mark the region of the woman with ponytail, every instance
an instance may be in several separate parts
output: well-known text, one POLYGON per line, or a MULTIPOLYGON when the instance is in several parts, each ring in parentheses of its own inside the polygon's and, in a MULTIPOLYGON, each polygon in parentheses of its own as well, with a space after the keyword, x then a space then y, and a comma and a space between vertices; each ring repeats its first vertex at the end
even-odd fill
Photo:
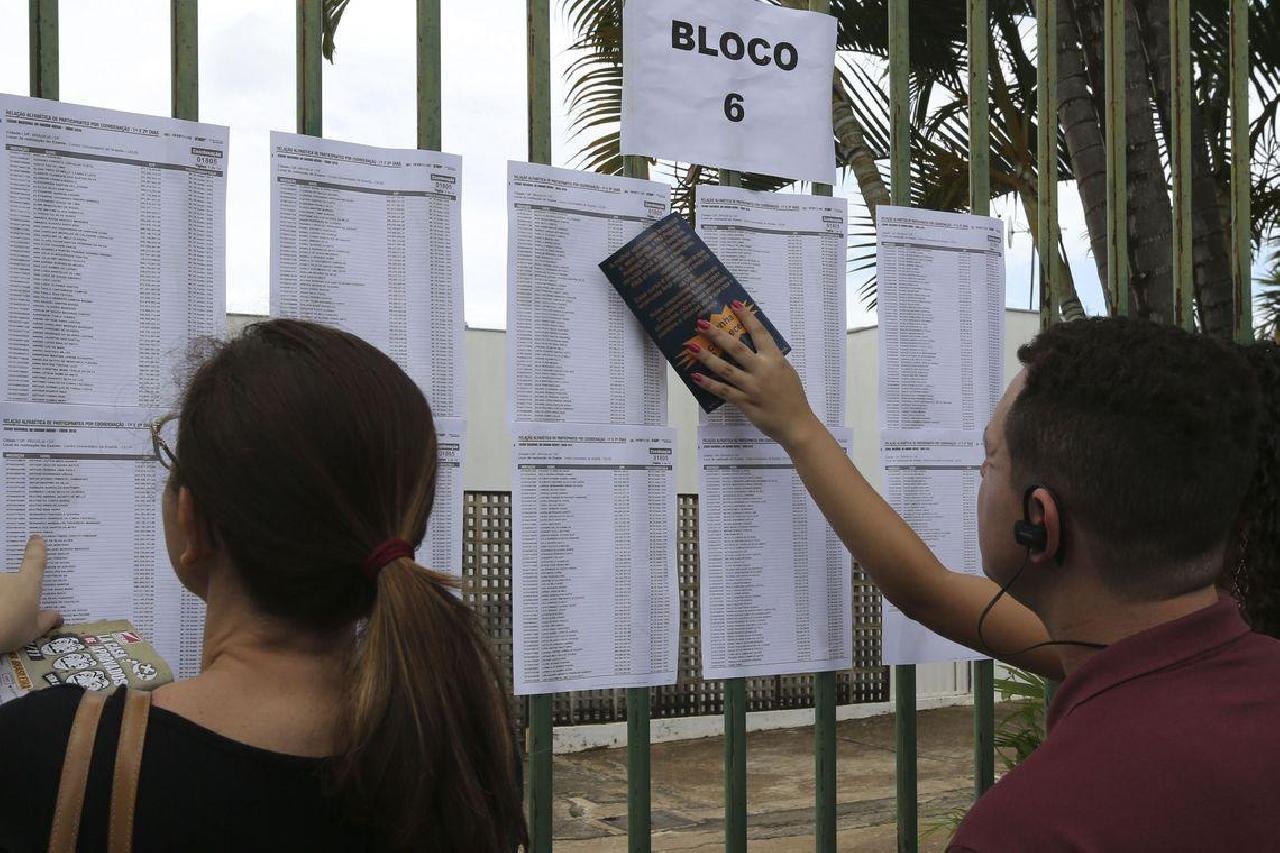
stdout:
MULTIPOLYGON (((208 604, 201 675, 156 690, 141 755, 131 843, 139 850, 369 850, 510 851, 526 841, 505 680, 476 615, 456 596, 454 579, 418 564, 413 554, 424 538, 436 488, 437 448, 430 407, 419 388, 386 356, 353 335, 301 321, 274 320, 252 326, 198 364, 175 419, 154 429, 157 454, 170 471, 162 512, 170 559, 183 584, 208 604)), ((0 707, 0 851, 50 850, 50 833, 68 736, 82 691, 60 686, 0 707)), ((79 850, 105 850, 113 765, 124 694, 110 698, 102 712, 79 828, 79 850)))

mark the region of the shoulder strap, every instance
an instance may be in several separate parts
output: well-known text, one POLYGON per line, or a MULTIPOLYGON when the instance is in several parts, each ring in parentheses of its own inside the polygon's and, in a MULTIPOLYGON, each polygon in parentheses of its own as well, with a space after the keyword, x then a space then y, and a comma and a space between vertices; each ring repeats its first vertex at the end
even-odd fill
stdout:
POLYGON ((151 704, 151 694, 145 691, 129 690, 126 696, 113 776, 108 853, 130 853, 132 847, 136 798, 143 748, 151 704))
POLYGON ((107 698, 106 694, 86 690, 79 704, 69 736, 49 838, 49 853, 75 853, 84 801, 88 774, 100 718, 107 698))

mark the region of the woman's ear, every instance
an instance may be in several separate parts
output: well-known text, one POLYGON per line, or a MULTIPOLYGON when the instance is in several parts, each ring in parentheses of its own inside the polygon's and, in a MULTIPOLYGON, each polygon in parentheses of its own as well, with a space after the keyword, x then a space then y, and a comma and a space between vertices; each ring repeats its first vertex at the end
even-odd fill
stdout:
POLYGON ((184 567, 191 567, 210 556, 214 550, 211 536, 207 526, 198 511, 192 494, 188 488, 184 486, 178 488, 176 520, 184 544, 178 559, 184 567))

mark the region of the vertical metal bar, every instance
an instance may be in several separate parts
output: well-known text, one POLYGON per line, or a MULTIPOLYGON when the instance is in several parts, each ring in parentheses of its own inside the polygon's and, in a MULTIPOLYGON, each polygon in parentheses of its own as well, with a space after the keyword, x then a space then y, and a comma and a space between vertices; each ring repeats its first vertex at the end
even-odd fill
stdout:
POLYGON ((55 100, 59 99, 59 47, 58 0, 29 0, 29 84, 31 96, 55 100))
POLYGON ((628 733, 627 746, 627 836, 629 853, 647 853, 651 848, 651 775, 650 724, 651 708, 650 687, 627 689, 626 696, 628 733))
MULTIPOLYGON (((551 79, 550 38, 550 0, 527 0, 527 83, 528 161, 550 165, 552 158, 550 89, 551 79)), ((552 807, 553 789, 552 754, 553 694, 540 694, 529 698, 527 804, 531 853, 546 853, 552 849, 552 807)))
MULTIPOLYGON (((747 695, 745 678, 733 678, 724 680, 724 750, 725 848, 728 853, 745 853, 747 846, 747 779, 746 758, 747 754, 746 723, 747 695)), ((726 186, 736 187, 741 185, 740 173, 722 169, 719 174, 719 184, 726 186)))
POLYGON ((1055 305, 1060 301, 1058 275, 1058 215, 1057 192, 1058 179, 1057 112, 1057 0, 1036 0, 1037 46, 1038 79, 1037 84, 1037 213, 1038 225, 1037 230, 1038 254, 1040 261, 1040 312, 1041 328, 1045 329, 1055 321, 1055 305))
MULTIPOLYGON (((909 98, 909 17, 907 0, 890 0, 888 20, 889 30, 890 113, 891 130, 890 159, 890 190, 893 204, 906 206, 911 204, 909 98)), ((916 673, 914 665, 894 666, 895 700, 897 833, 899 850, 914 853, 918 848, 916 707, 916 673)))
POLYGON ((198 0, 170 0, 171 50, 171 117, 194 121, 198 119, 198 0))
POLYGON ((1192 186, 1191 119, 1192 82, 1190 32, 1190 0, 1169 0, 1172 75, 1173 85, 1171 156, 1173 187, 1173 221, 1174 321, 1190 331, 1194 328, 1192 186))
POLYGON ((724 681, 724 730, 725 848, 728 853, 746 853, 746 815, 747 787, 746 756, 747 752, 746 733, 746 707, 747 703, 746 682, 744 678, 732 678, 724 681))
POLYGON ((1128 211, 1127 177, 1126 9, 1126 0, 1104 0, 1104 15, 1105 139, 1107 155, 1107 227, 1108 265, 1107 280, 1113 314, 1128 315, 1129 297, 1128 211))
POLYGON ((421 149, 442 150, 441 39, 441 11, 440 0, 417 0, 416 24, 417 28, 416 53, 417 147, 421 149))
POLYGON ((322 136, 322 5, 321 0, 297 0, 296 23, 296 61, 297 133, 322 136))
POLYGON ((1254 340, 1252 308, 1250 198, 1249 95, 1248 0, 1231 0, 1230 35, 1230 65, 1231 153, 1232 258, 1234 273, 1234 312, 1235 340, 1244 343, 1254 340))
MULTIPOLYGON (((816 673, 814 677, 815 799, 815 849, 821 853, 833 853, 837 848, 837 828, 836 821, 837 787, 836 779, 837 753, 836 720, 837 688, 836 673, 832 671, 816 673)), ((825 14, 830 13, 830 0, 809 0, 808 7, 810 11, 825 14)), ((829 197, 833 195, 833 187, 826 184, 813 184, 813 195, 829 197)))
MULTIPOLYGON (((989 61, 989 0, 969 0, 967 23, 969 70, 969 106, 970 210, 975 215, 987 216, 990 212, 990 140, 989 107, 990 76, 989 61)), ((994 782, 994 664, 990 659, 973 663, 974 729, 974 784, 976 796, 981 796, 994 782)))

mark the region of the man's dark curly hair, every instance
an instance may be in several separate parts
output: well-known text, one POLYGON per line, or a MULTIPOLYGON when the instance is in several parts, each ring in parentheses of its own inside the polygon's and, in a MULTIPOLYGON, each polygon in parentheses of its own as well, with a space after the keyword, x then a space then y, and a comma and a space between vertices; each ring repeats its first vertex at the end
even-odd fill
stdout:
POLYGON ((1211 584, 1222 575, 1223 563, 1205 560, 1234 537, 1257 457, 1260 397, 1255 374, 1237 346, 1211 337, 1140 320, 1095 318, 1054 326, 1018 350, 1027 371, 1025 387, 1014 401, 1004 427, 1016 489, 1035 483, 1049 487, 1063 504, 1068 546, 1087 537, 1115 591, 1135 600, 1159 600, 1211 584))
POLYGON ((1241 350, 1252 367, 1261 391, 1261 416, 1257 464, 1244 503, 1244 516, 1241 525, 1243 535, 1238 547, 1230 552, 1229 583, 1254 631, 1280 637, 1280 346, 1270 342, 1259 342, 1243 346, 1241 350))

